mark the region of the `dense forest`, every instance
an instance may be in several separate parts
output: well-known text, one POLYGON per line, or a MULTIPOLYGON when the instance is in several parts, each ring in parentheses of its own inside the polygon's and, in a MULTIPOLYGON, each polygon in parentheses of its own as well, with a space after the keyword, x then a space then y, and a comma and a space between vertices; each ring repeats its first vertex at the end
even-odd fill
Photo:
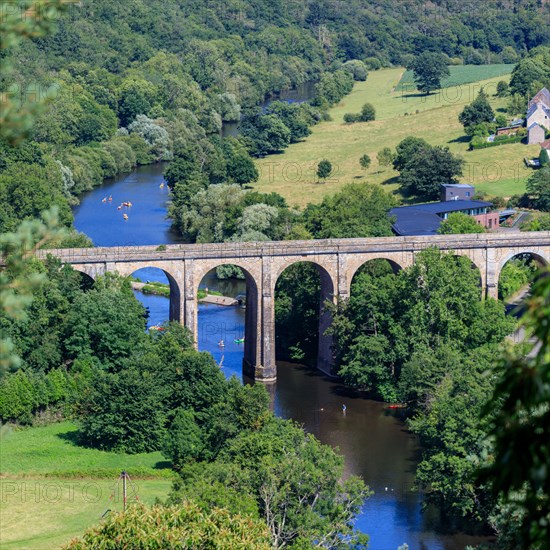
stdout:
MULTIPOLYGON (((79 194, 108 178, 131 170, 135 165, 176 159, 168 179, 174 191, 174 225, 182 227, 188 189, 178 189, 176 184, 192 184, 192 190, 203 189, 212 183, 248 184, 258 178, 250 157, 276 152, 308 135, 310 127, 326 116, 326 109, 350 91, 354 80, 365 80, 368 71, 391 65, 408 65, 423 51, 441 52, 447 64, 515 63, 532 51, 512 78, 512 92, 526 96, 534 84, 548 82, 548 54, 537 48, 550 42, 547 3, 531 1, 493 2, 483 8, 475 2, 409 0, 397 4, 388 0, 340 2, 295 0, 291 2, 244 1, 156 2, 125 1, 113 4, 98 0, 84 3, 66 3, 66 12, 59 16, 41 9, 53 32, 20 45, 16 42, 3 44, 1 89, 14 106, 46 99, 47 105, 37 120, 26 128, 31 141, 22 149, 11 150, 9 144, 0 144, 0 198, 6 206, 0 217, 0 230, 12 230, 19 220, 38 216, 44 204, 58 204, 63 224, 71 226, 70 205, 78 201, 79 194), (317 81, 315 99, 308 105, 273 104, 267 112, 258 111, 257 104, 270 95, 308 81, 317 81), (242 119, 242 133, 236 141, 220 139, 221 123, 242 119)), ((18 10, 12 6, 5 14, 17 20, 18 10)), ((73 237, 67 244, 86 244, 82 237, 73 237)))

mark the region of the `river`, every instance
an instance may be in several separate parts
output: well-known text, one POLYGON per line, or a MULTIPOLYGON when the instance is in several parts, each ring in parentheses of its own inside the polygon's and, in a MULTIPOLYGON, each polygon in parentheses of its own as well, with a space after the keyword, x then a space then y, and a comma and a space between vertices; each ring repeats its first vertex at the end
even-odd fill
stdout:
MULTIPOLYGON (((339 384, 300 366, 279 363, 277 383, 270 387, 275 412, 279 417, 295 419, 323 442, 339 448, 345 458, 346 474, 359 474, 376 493, 366 501, 357 522, 358 529, 370 535, 369 550, 395 550, 406 541, 411 550, 461 550, 468 544, 474 545, 487 540, 459 534, 443 534, 437 531, 437 512, 422 513, 422 495, 414 489, 414 473, 419 457, 419 446, 397 414, 380 403, 365 399, 348 391, 339 384), (344 403, 347 408, 346 415, 341 411, 344 403)), ((169 244, 178 241, 165 217, 169 191, 161 188, 163 165, 141 167, 130 174, 106 183, 82 196, 80 205, 74 209, 76 228, 90 236, 97 246, 169 244), (124 220, 116 205, 126 201, 132 202, 128 220, 124 220), (102 198, 113 197, 113 202, 102 203, 102 198)), ((244 310, 239 307, 199 305, 199 349, 211 352, 228 377, 235 375, 242 380, 243 346, 232 341, 244 335, 244 310), (227 344, 223 350, 216 344, 223 338, 227 344)), ((168 317, 168 299, 136 293, 136 297, 149 309, 149 326, 164 322, 168 317)), ((225 295, 235 296, 244 292, 244 281, 219 281, 211 272, 203 281, 201 286, 221 290, 225 295)), ((144 269, 134 274, 142 279, 166 281, 164 274, 157 269, 144 269)))

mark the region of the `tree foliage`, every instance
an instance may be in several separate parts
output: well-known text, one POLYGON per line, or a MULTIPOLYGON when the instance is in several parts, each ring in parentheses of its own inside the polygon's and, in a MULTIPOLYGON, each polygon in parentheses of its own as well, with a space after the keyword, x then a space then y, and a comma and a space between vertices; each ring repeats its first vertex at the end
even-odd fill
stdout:
POLYGON ((106 522, 85 532, 81 538, 71 541, 65 548, 69 550, 87 550, 110 547, 114 545, 130 547, 145 550, 153 547, 179 549, 194 548, 198 550, 204 550, 212 548, 230 548, 239 549, 256 548, 260 550, 267 550, 271 548, 269 534, 265 523, 240 514, 232 514, 221 508, 206 510, 191 501, 185 501, 177 506, 167 507, 157 505, 149 508, 143 505, 132 506, 125 512, 110 514, 106 522))
POLYGON ((510 90, 512 94, 517 94, 524 97, 536 94, 543 86, 547 86, 550 82, 550 48, 546 45, 534 48, 529 52, 527 56, 518 63, 514 69, 510 83, 510 90))
MULTIPOLYGON (((505 318, 503 307, 491 301, 481 301, 480 276, 478 270, 473 268, 468 259, 445 254, 435 249, 429 249, 418 256, 415 265, 396 274, 385 262, 369 264, 355 277, 349 302, 340 304, 335 312, 332 330, 336 344, 335 351, 340 373, 349 384, 372 392, 388 399, 395 398, 398 386, 407 363, 415 352, 435 350, 444 345, 464 353, 484 344, 500 342, 511 328, 510 322, 505 318), (492 321, 486 326, 484 319, 492 321)), ((399 389, 405 399, 410 399, 409 391, 402 384, 399 389)))
POLYGON ((392 165, 395 159, 395 155, 389 147, 386 147, 378 152, 377 157, 378 162, 380 166, 387 167, 392 165))
POLYGON ((545 166, 534 173, 530 177, 527 182, 527 192, 529 195, 533 206, 537 209, 546 212, 550 212, 550 166, 545 166))
POLYGON ((550 308, 550 277, 542 276, 534 285, 522 323, 526 330, 526 349, 508 350, 494 370, 498 381, 484 412, 484 421, 489 423, 489 441, 492 451, 481 478, 490 485, 493 495, 501 499, 516 512, 515 517, 518 524, 519 539, 518 544, 526 548, 544 548, 550 536, 550 476, 548 471, 550 432, 550 334, 549 330, 550 308))
POLYGON ((478 222, 475 218, 466 214, 460 212, 450 213, 446 220, 443 220, 438 230, 438 234, 458 234, 481 233, 486 233, 485 227, 478 222))
POLYGON ((413 71, 415 81, 419 90, 428 94, 433 91, 441 88, 441 79, 446 76, 450 75, 449 69, 446 63, 444 56, 440 54, 431 52, 424 52, 415 58, 408 68, 413 71))
POLYGON ((393 197, 385 192, 380 186, 371 186, 364 184, 349 184, 338 193, 334 195, 325 197, 319 205, 309 204, 304 213, 305 226, 315 239, 392 236, 391 224, 387 214, 395 204, 393 197))
POLYGON ((367 169, 368 169, 371 164, 371 159, 369 155, 367 154, 365 154, 361 156, 359 162, 362 168, 366 170, 367 169))
POLYGON ((343 462, 330 447, 323 445, 289 421, 272 418, 256 429, 239 432, 222 447, 217 463, 184 468, 181 473, 182 478, 170 500, 176 503, 184 501, 191 493, 200 502, 213 506, 219 506, 221 502, 234 506, 224 493, 215 496, 210 490, 210 486, 230 486, 236 494, 242 495, 241 501, 248 502, 253 514, 258 513, 268 525, 273 547, 278 548, 286 547, 297 548, 308 547, 315 542, 331 548, 366 547, 367 537, 356 532, 351 521, 369 493, 360 480, 353 477, 344 482, 339 481, 343 470, 343 462), (255 504, 249 502, 251 496, 255 504))
POLYGON ((318 163, 317 170, 317 174, 318 178, 322 180, 326 180, 330 175, 332 172, 333 168, 332 164, 329 160, 325 159, 323 159, 318 163))
POLYGON ((537 265, 529 255, 514 258, 505 264, 501 271, 499 278, 499 283, 498 288, 499 298, 504 300, 512 296, 524 287, 526 287, 532 282, 537 271, 537 265))
POLYGON ((400 172, 399 183, 404 193, 416 195, 421 198, 432 200, 438 198, 441 184, 458 183, 458 178, 463 172, 464 160, 452 154, 448 147, 434 146, 429 145, 426 141, 420 138, 407 137, 396 147, 396 156, 394 162, 394 168, 400 172))
POLYGON ((471 104, 466 106, 463 111, 459 115, 459 121, 467 130, 483 123, 491 123, 495 116, 495 114, 490 104, 486 93, 481 88, 476 99, 471 104))

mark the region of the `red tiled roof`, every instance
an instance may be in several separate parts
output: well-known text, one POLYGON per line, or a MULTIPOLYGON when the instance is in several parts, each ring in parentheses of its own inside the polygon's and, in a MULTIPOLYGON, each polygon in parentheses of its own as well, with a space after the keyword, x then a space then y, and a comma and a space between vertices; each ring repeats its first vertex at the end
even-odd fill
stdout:
POLYGON ((548 139, 539 144, 541 145, 541 147, 545 149, 549 149, 550 151, 550 139, 548 139))

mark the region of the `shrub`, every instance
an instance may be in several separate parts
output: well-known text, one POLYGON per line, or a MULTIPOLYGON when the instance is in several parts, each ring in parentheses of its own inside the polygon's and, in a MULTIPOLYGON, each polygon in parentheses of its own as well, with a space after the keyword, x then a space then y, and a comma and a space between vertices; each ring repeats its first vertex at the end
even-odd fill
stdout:
POLYGON ((519 257, 511 260, 503 267, 499 280, 498 291, 500 299, 505 299, 511 296, 530 283, 536 270, 536 265, 531 258, 523 258, 519 257))
POLYGON ((497 146, 510 143, 519 143, 525 138, 521 135, 517 135, 515 136, 500 136, 492 142, 487 141, 481 137, 475 136, 470 143, 470 150, 480 149, 497 146))
POLYGON ((349 123, 347 124, 358 122, 360 119, 360 115, 351 113, 346 113, 343 118, 344 120, 344 122, 349 123))
POLYGON ((360 118, 361 116, 360 120, 364 122, 371 121, 375 120, 376 116, 376 112, 374 107, 373 105, 369 103, 365 103, 362 108, 360 118))
POLYGON ((93 381, 93 390, 83 403, 82 436, 83 442, 96 448, 131 453, 149 452, 158 450, 165 435, 164 426, 165 422, 163 409, 161 405, 161 388, 155 385, 149 376, 134 369, 128 369, 120 373, 97 373, 93 381))
POLYGON ((346 113, 344 116, 344 120, 346 123, 363 122, 367 122, 375 120, 376 114, 375 109, 373 105, 369 103, 365 103, 362 108, 361 113, 356 114, 350 113, 346 113))

